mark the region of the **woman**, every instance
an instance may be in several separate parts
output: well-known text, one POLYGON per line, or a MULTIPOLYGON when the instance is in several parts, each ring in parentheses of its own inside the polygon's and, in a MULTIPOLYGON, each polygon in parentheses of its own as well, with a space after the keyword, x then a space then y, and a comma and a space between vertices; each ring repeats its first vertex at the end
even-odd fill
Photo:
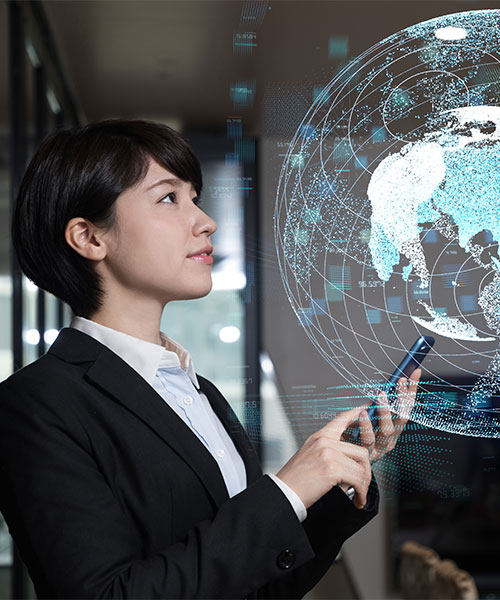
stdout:
MULTIPOLYGON (((300 598, 324 575, 344 541, 377 513, 377 486, 371 485, 370 462, 393 447, 405 420, 392 419, 387 407, 380 408, 381 426, 376 439, 362 407, 345 412, 314 434, 276 475, 263 475, 252 445, 225 399, 209 381, 196 374, 188 352, 160 331, 160 314, 168 301, 202 297, 211 290, 211 237, 217 226, 197 205, 202 185, 199 162, 184 139, 168 127, 150 122, 114 120, 90 125, 81 130, 58 132, 47 139, 33 158, 22 181, 13 222, 13 241, 23 272, 39 286, 68 303, 75 316, 69 328, 63 328, 46 355, 11 376, 0 387, 0 507, 41 598, 219 598, 300 598), (361 447, 344 441, 343 432, 362 417, 361 447)), ((413 402, 415 381, 400 381, 400 402, 413 402)))

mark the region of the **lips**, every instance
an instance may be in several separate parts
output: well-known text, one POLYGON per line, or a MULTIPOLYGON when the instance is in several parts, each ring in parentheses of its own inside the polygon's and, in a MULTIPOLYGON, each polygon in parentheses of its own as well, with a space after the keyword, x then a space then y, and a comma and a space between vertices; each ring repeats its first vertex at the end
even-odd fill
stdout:
POLYGON ((206 246, 195 253, 188 256, 188 258, 201 262, 205 264, 212 265, 213 263, 213 258, 210 254, 214 251, 212 246, 206 246))

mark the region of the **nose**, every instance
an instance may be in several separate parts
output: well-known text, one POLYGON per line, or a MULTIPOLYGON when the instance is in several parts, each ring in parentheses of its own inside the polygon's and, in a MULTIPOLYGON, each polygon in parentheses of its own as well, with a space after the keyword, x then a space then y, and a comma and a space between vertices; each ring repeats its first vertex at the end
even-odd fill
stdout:
POLYGON ((210 217, 200 208, 196 207, 197 214, 195 223, 194 228, 195 235, 199 235, 205 233, 209 236, 213 234, 217 229, 217 225, 215 221, 210 217))

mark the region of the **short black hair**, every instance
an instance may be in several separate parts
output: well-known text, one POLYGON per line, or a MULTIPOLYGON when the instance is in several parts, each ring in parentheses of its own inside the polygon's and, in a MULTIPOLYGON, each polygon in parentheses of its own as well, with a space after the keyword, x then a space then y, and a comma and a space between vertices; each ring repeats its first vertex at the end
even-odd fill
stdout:
POLYGON ((12 240, 22 271, 38 286, 69 304, 74 314, 88 318, 102 305, 103 295, 100 278, 90 261, 79 254, 66 242, 64 233, 68 221, 75 217, 83 217, 100 226, 108 228, 113 226, 116 217, 115 202, 120 193, 140 182, 147 173, 149 162, 153 159, 183 181, 191 183, 197 194, 201 194, 202 180, 200 163, 187 141, 178 133, 166 125, 149 121, 113 119, 89 124, 83 128, 58 131, 45 139, 29 164, 20 186, 12 221, 12 240))

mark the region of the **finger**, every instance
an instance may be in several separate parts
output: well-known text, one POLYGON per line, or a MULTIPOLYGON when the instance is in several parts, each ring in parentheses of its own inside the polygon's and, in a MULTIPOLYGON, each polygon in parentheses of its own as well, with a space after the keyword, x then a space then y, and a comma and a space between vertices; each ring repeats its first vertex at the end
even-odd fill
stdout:
POLYGON ((342 482, 341 482, 354 489, 354 494, 353 501, 357 508, 362 508, 366 505, 368 488, 371 478, 371 470, 369 465, 362 464, 352 460, 347 459, 343 466, 343 473, 341 474, 342 482))
POLYGON ((396 402, 397 404, 397 412, 398 416, 403 418, 405 423, 408 419, 415 403, 416 395, 418 384, 421 374, 421 369, 416 369, 412 374, 408 380, 406 380, 406 385, 402 385, 398 390, 396 402))
POLYGON ((355 493, 352 501, 356 507, 356 508, 361 509, 366 505, 367 501, 367 491, 361 492, 354 486, 352 486, 354 489, 355 493))
POLYGON ((361 445, 369 449, 370 449, 374 446, 376 439, 371 420, 366 410, 363 410, 359 417, 359 421, 360 441, 361 445))
POLYGON ((355 461, 361 464, 365 467, 369 467, 369 456, 368 449, 362 446, 348 442, 341 441, 337 447, 341 453, 350 459, 355 461))
MULTIPOLYGON (((358 490, 360 495, 364 495, 363 501, 360 506, 361 508, 366 502, 366 497, 367 489, 372 477, 370 457, 369 451, 366 449, 358 446, 358 452, 354 452, 347 457, 348 463, 352 469, 355 462, 358 465, 355 469, 353 473, 360 477, 359 484, 362 487, 358 490)), ((347 454, 352 451, 353 444, 346 444, 343 449, 346 455, 347 454)), ((350 480, 354 488, 355 486, 351 479, 350 480)))
POLYGON ((385 438, 391 436, 394 432, 394 427, 392 419, 392 414, 390 410, 388 402, 386 393, 382 391, 379 396, 378 413, 378 426, 377 438, 380 437, 385 438))
POLYGON ((339 464, 341 470, 339 474, 343 482, 353 487, 355 494, 353 500, 355 504, 359 509, 366 505, 367 497, 367 492, 372 475, 368 452, 365 448, 344 442, 340 442, 339 446, 343 455, 340 459, 339 464))
POLYGON ((401 395, 406 391, 408 383, 408 379, 407 378, 403 376, 398 379, 397 386, 397 396, 401 395))
POLYGON ((422 374, 422 368, 418 368, 410 375, 409 379, 410 385, 414 385, 412 384, 418 385, 418 383, 422 374))
POLYGON ((401 377, 398 381, 396 387, 396 392, 393 404, 393 410, 396 415, 400 416, 406 416, 405 410, 407 389, 408 389, 408 379, 405 377, 401 377))
POLYGON ((416 369, 411 375, 408 381, 408 385, 406 393, 407 397, 408 417, 415 404, 416 396, 420 379, 422 373, 422 369, 416 369))
POLYGON ((363 405, 337 414, 334 419, 333 419, 312 435, 324 435, 338 441, 346 429, 358 421, 360 413, 368 407, 368 405, 363 405))

